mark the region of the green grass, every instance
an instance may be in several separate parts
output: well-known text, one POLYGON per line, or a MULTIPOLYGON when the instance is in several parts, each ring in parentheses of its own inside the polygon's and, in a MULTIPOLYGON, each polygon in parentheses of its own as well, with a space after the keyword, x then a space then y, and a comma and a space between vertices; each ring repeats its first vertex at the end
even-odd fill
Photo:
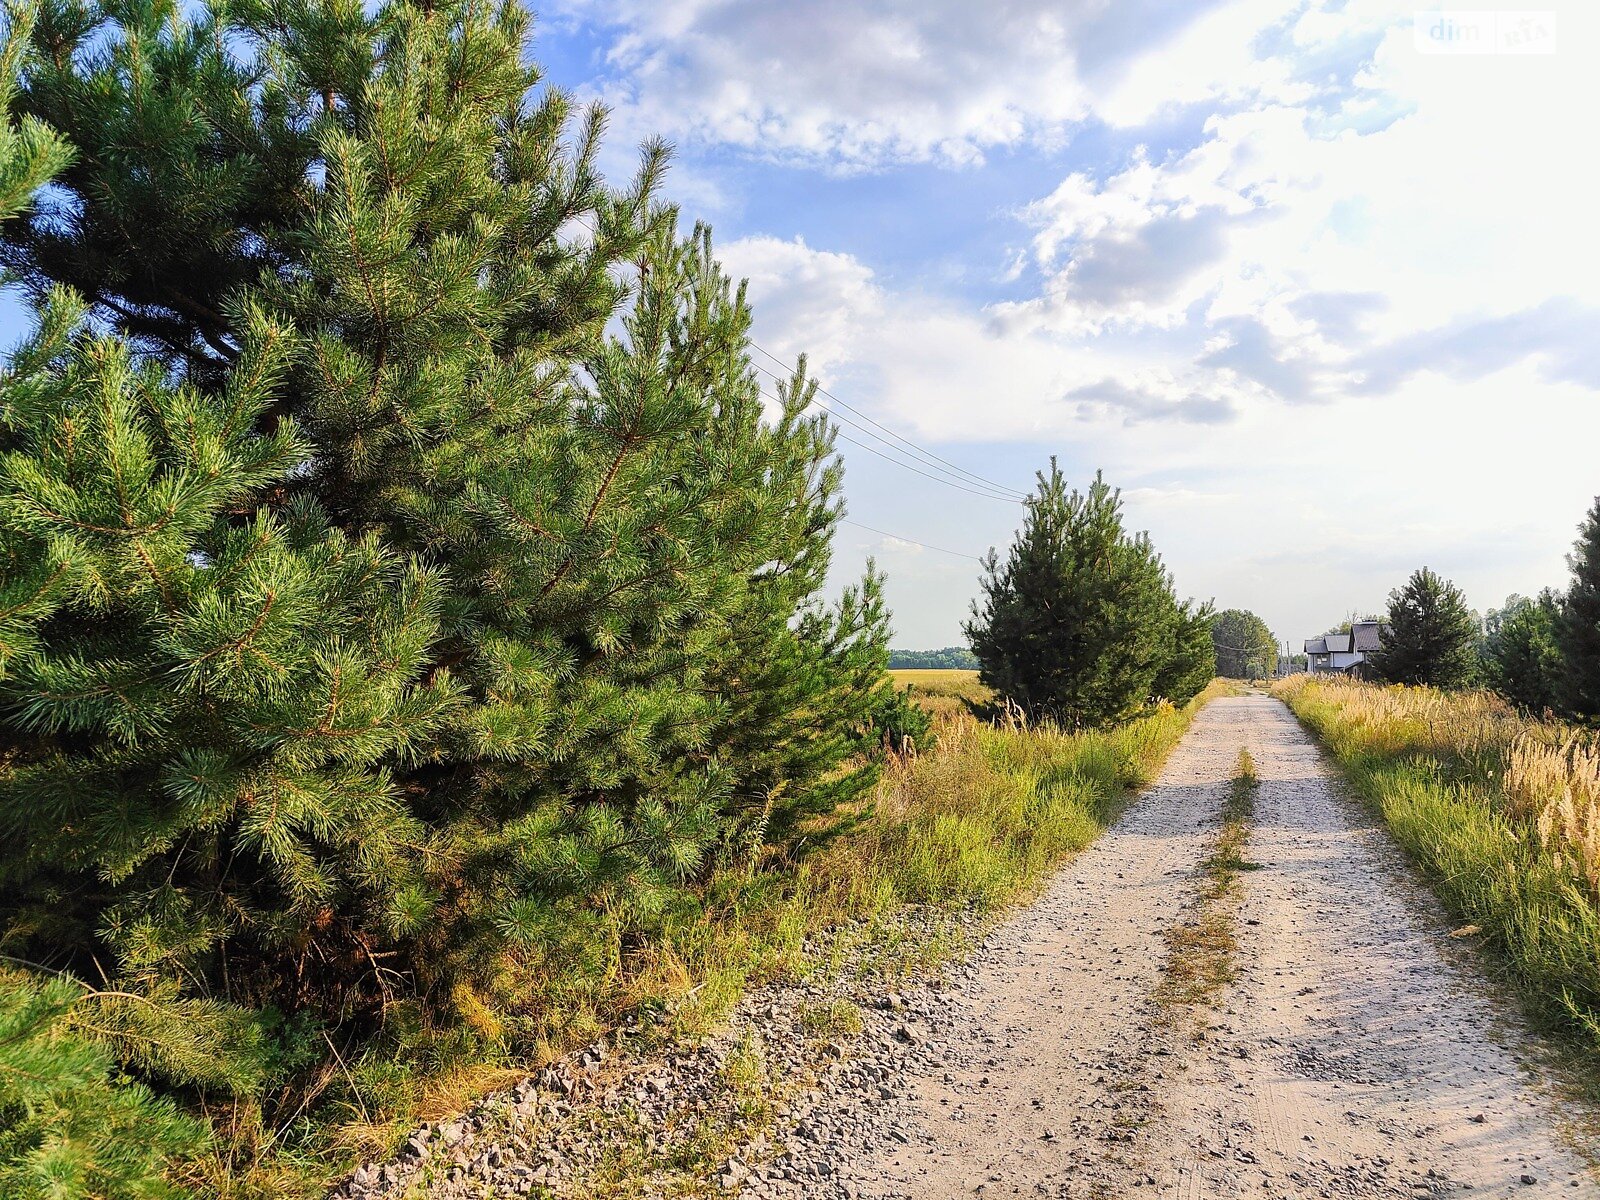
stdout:
POLYGON ((1192 909, 1164 934, 1167 952, 1158 998, 1168 1006, 1191 1006, 1211 999, 1235 978, 1235 956, 1237 949, 1237 903, 1240 897, 1239 874, 1259 866, 1243 857, 1254 812, 1254 798, 1260 784, 1248 748, 1240 748, 1237 770, 1221 808, 1222 822, 1210 856, 1202 863, 1203 879, 1192 909))
MULTIPOLYGON (((1545 843, 1534 823, 1510 812, 1500 782, 1504 755, 1480 732, 1486 723, 1473 711, 1476 727, 1452 731, 1452 701, 1426 689, 1387 690, 1378 698, 1353 685, 1339 687, 1303 683, 1274 689, 1329 751, 1353 793, 1376 812, 1457 922, 1477 926, 1491 965, 1519 991, 1532 1015, 1572 1033, 1587 1075, 1600 1080, 1600 900, 1571 855, 1545 843), (1413 695, 1418 708, 1426 703, 1426 720, 1406 711, 1413 695)), ((1469 697, 1459 703, 1463 713, 1476 701, 1469 697)))

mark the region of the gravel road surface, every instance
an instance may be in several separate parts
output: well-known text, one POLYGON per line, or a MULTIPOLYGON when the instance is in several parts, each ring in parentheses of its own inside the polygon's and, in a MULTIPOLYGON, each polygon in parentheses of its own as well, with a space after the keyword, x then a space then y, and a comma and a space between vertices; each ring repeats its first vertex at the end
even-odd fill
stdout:
POLYGON ((1097 844, 1065 867, 1038 901, 991 935, 956 986, 919 999, 927 1036, 880 1087, 827 1087, 801 1123, 829 1135, 791 1144, 791 1180, 752 1180, 747 1195, 877 1197, 1230 1197, 1600 1196, 1594 1177, 1558 1129, 1559 1103, 1537 1084, 1536 1055, 1504 1002, 1489 994, 1465 950, 1380 829, 1332 790, 1323 757, 1279 701, 1253 694, 1213 701, 1201 714, 1155 784, 1097 844), (1243 879, 1237 910, 1236 979, 1210 1004, 1175 1011, 1157 999, 1168 956, 1163 935, 1192 904, 1241 746, 1251 750, 1260 780, 1243 879))

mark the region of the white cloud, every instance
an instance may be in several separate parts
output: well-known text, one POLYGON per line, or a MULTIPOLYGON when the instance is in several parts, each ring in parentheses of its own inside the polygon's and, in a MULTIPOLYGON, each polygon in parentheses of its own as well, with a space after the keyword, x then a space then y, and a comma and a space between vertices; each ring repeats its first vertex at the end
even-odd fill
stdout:
MULTIPOLYGON (((1030 257, 1043 282, 1036 297, 999 307, 998 320, 1090 337, 1112 329, 1182 329, 1200 346, 1194 361, 1290 401, 1327 401, 1359 388, 1387 389, 1431 361, 1466 379, 1531 355, 1543 356, 1549 377, 1600 384, 1590 330, 1600 306, 1600 240, 1587 235, 1591 164, 1572 151, 1568 115, 1600 106, 1600 79, 1576 57, 1455 59, 1417 54, 1408 25, 1394 23, 1394 6, 1371 3, 1308 12, 1277 32, 1286 71, 1305 57, 1367 37, 1367 62, 1338 104, 1285 105, 1281 88, 1255 96, 1256 107, 1211 116, 1199 145, 1160 163, 1143 156, 1100 177, 1079 170, 1021 214, 1033 230, 1030 257), (1371 127, 1349 115, 1376 107, 1395 116, 1371 127)), ((1172 50, 1186 62, 1205 61, 1186 40, 1172 50)))
MULTIPOLYGON (((998 148, 1062 141, 1092 119, 1128 138, 1149 121, 1152 149, 1097 162, 1075 147, 1059 185, 1017 207, 1027 240, 972 274, 1004 279, 1015 299, 983 309, 926 286, 894 287, 867 260, 793 238, 750 237, 721 248, 726 263, 750 279, 760 341, 783 355, 809 349, 830 388, 891 426, 975 466, 989 444, 1028 443, 1032 461, 1057 452, 1075 480, 1103 465, 1137 525, 1148 525, 1186 592, 1261 609, 1282 635, 1299 638, 1353 608, 1370 609, 1422 561, 1458 579, 1480 607, 1559 579, 1573 525, 1599 486, 1591 447, 1600 441, 1600 357, 1592 336, 1600 310, 1600 240, 1591 235, 1592 167, 1581 143, 1581 115, 1600 108, 1600 82, 1585 52, 1600 39, 1600 6, 1563 4, 1555 56, 1457 58, 1416 53, 1408 5, 1389 0, 1239 0, 1185 8, 1187 19, 1143 37, 1140 22, 1160 4, 928 4, 808 0, 788 5, 669 1, 605 6, 620 31, 607 88, 633 104, 631 119, 697 141, 848 172, 916 160, 970 165, 998 148), (1177 129, 1202 134, 1168 152, 1177 129)), ((950 640, 971 573, 959 560, 858 537, 861 549, 899 557, 897 603, 927 645, 950 640)), ((1013 515, 916 483, 903 525, 868 511, 872 523, 963 552, 1006 540, 1013 515)), ((853 497, 888 467, 849 450, 853 497)))
POLYGON ((994 149, 1063 137, 1091 108, 1095 82, 1118 64, 1162 42, 1207 8, 1205 2, 1176 6, 1156 0, 991 0, 981 5, 965 0, 796 0, 789 3, 729 3, 689 0, 557 0, 554 12, 608 25, 616 31, 598 92, 617 107, 630 132, 660 132, 681 140, 734 146, 761 156, 815 161, 839 171, 910 161, 974 164, 994 149))
POLYGON ((882 318, 887 301, 870 268, 851 255, 811 249, 801 237, 788 240, 756 235, 718 246, 718 258, 733 279, 748 279, 752 298, 759 298, 758 312, 764 348, 787 361, 804 351, 815 369, 825 372, 857 359, 863 339, 882 318))

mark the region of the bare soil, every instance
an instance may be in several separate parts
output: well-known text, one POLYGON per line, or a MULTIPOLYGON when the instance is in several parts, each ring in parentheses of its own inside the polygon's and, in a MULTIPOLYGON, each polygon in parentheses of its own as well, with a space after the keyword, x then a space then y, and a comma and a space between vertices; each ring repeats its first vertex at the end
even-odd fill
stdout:
POLYGON ((1335 793, 1319 750, 1278 701, 1254 694, 1214 701, 1201 714, 1160 777, 1114 828, 1055 877, 1039 900, 993 933, 954 987, 939 990, 927 1041, 903 1062, 891 1089, 826 1088, 804 1120, 814 1128, 855 1128, 891 1113, 865 1151, 831 1138, 795 1148, 793 1181, 764 1179, 745 1194, 865 1197, 1231 1197, 1600 1196, 1574 1131, 1563 1127, 1561 1101, 1546 1084, 1547 1057, 1484 977, 1483 969, 1368 815, 1335 793), (1232 979, 1206 1004, 1175 1006, 1162 998, 1170 962, 1166 932, 1192 916, 1240 747, 1250 749, 1260 781, 1236 906, 1232 979))

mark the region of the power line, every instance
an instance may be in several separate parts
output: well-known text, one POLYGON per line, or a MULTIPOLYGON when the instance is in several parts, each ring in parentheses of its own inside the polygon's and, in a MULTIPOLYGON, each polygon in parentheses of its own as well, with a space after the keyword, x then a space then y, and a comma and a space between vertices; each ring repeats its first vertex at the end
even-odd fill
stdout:
MULTIPOLYGON (((845 411, 855 415, 860 421, 852 421, 830 406, 824 406, 834 418, 865 436, 875 438, 888 449, 917 461, 941 475, 954 476, 956 483, 911 467, 865 444, 841 434, 844 440, 924 476, 974 494, 1023 504, 1028 493, 978 475, 923 447, 884 425, 838 397, 817 382, 817 391, 845 411), (891 438, 909 448, 904 450, 890 442, 891 438), (962 484, 961 480, 984 490, 978 491, 962 484), (862 427, 862 421, 874 429, 862 427)), ((787 371, 787 364, 751 339, 748 344, 771 362, 787 371)), ((753 361, 752 366, 780 383, 788 379, 753 361)), ((580 215, 574 214, 573 219, 596 237, 600 236, 598 230, 580 215)), ((771 400, 778 401, 763 391, 771 400)))
MULTIPOLYGON (((969 471, 899 434, 831 393, 818 382, 817 391, 840 407, 881 432, 878 436, 882 440, 884 434, 907 447, 917 455, 929 461, 930 465, 938 464, 940 469, 962 476, 973 482, 997 491, 1015 494, 1020 500, 1026 493, 969 471)), ((784 363, 770 352, 751 340, 751 347, 780 367, 785 367, 784 363)), ((753 363, 755 367, 777 380, 784 381, 786 377, 753 363)))
MULTIPOLYGON (((914 444, 910 451, 890 443, 886 438, 824 403, 821 408, 840 425, 877 441, 889 452, 907 457, 938 474, 940 481, 965 488, 969 485, 976 486, 986 493, 999 492, 993 498, 1019 503, 1025 502, 1024 495, 997 484, 991 484, 969 473, 959 474, 942 466, 928 456, 916 457, 914 444)), ((786 378, 755 364, 751 364, 779 383, 786 383, 786 378)), ((845 437, 852 445, 863 446, 861 442, 845 437)), ((762 394, 778 403, 777 398, 772 396, 763 389, 762 394)))
MULTIPOLYGON (((877 456, 916 475, 951 488, 973 495, 1009 504, 1022 505, 1024 501, 974 488, 941 476, 930 474, 913 463, 892 457, 884 451, 859 441, 836 429, 835 434, 839 439, 877 456)), ((775 403, 782 403, 779 399, 758 385, 760 395, 775 403)), ((891 451, 895 450, 894 446, 885 448, 891 451)))
POLYGON ((847 518, 840 518, 841 523, 848 524, 861 529, 926 549, 968 559, 979 562, 984 560, 980 557, 928 544, 875 528, 847 518))
POLYGON ((835 431, 838 438, 913 473, 930 480, 972 495, 1014 505, 1024 505, 1024 501, 1007 496, 999 495, 969 487, 940 476, 930 474, 909 463, 890 457, 885 453, 865 443, 860 442, 844 433, 835 431))

